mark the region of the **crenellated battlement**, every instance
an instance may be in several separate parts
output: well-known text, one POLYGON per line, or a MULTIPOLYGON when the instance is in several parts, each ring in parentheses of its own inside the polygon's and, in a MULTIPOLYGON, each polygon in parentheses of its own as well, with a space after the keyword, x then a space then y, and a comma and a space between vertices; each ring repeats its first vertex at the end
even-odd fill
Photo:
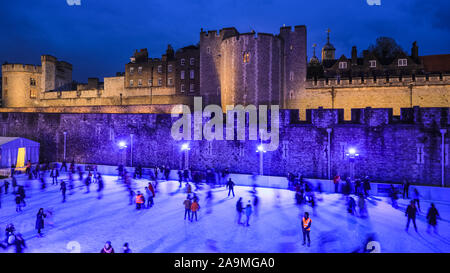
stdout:
POLYGON ((3 73, 8 72, 24 72, 37 73, 41 73, 42 69, 42 67, 37 65, 25 64, 3 64, 2 67, 2 71, 3 73))
POLYGON ((399 77, 365 77, 343 78, 342 79, 336 78, 318 79, 316 80, 312 79, 308 79, 306 83, 306 88, 314 89, 324 87, 324 88, 335 87, 358 87, 362 86, 367 87, 372 87, 401 86, 413 84, 418 84, 416 85, 425 84, 450 84, 450 75, 446 74, 442 75, 435 74, 433 75, 410 75, 399 77))

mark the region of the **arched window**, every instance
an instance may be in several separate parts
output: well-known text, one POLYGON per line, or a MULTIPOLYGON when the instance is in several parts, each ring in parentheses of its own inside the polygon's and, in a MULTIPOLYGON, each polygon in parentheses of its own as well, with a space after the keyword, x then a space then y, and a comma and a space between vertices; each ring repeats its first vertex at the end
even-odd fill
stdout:
POLYGON ((243 62, 245 63, 249 63, 250 59, 250 53, 248 51, 244 51, 243 54, 243 62))

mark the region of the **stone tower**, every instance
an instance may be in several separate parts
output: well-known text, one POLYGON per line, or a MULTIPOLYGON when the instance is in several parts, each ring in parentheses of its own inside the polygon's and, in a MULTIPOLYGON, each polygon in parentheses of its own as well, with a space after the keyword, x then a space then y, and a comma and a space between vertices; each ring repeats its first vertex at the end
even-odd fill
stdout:
POLYGON ((331 30, 329 28, 327 31, 327 42, 323 48, 322 49, 322 62, 329 60, 334 60, 335 58, 335 50, 334 46, 330 43, 330 34, 331 30))

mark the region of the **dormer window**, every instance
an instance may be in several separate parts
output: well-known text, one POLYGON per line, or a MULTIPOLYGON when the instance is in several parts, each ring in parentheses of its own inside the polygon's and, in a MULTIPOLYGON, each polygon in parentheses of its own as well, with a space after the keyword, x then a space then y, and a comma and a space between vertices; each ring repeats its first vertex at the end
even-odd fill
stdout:
POLYGON ((184 58, 180 60, 180 64, 184 66, 185 64, 185 59, 184 58))
POLYGON ((374 68, 376 68, 376 60, 369 60, 369 67, 374 68))
POLYGON ((245 63, 249 63, 250 59, 250 53, 248 51, 244 51, 243 56, 243 62, 245 63))
POLYGON ((134 67, 130 67, 129 73, 130 73, 131 76, 134 72, 134 67))
POLYGON ((347 69, 347 62, 339 62, 339 69, 347 69))
POLYGON ((407 59, 398 59, 398 66, 407 66, 407 59))

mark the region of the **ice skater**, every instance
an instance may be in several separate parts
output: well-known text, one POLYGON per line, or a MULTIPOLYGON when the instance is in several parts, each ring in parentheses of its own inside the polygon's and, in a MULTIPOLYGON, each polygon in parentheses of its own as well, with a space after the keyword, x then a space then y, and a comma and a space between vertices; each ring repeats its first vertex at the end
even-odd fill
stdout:
POLYGON ((229 198, 231 192, 233 195, 233 197, 235 197, 234 188, 235 183, 231 180, 231 179, 230 177, 226 185, 226 186, 229 190, 228 195, 229 198))
POLYGON ((8 180, 5 180, 4 183, 5 194, 8 194, 9 184, 10 184, 8 180))
POLYGON ((182 186, 183 175, 181 171, 182 170, 178 170, 177 175, 178 173, 179 183, 179 188, 183 187, 182 186))
POLYGON ((354 198, 352 197, 350 197, 347 205, 347 209, 348 213, 352 214, 350 215, 355 215, 356 211, 356 203, 354 198))
POLYGON ((409 190, 410 184, 408 180, 406 179, 404 179, 403 184, 403 199, 405 199, 405 196, 408 200, 409 198, 409 190))
POLYGON ((390 190, 390 194, 389 192, 391 199, 392 207, 396 209, 398 208, 397 200, 398 198, 397 194, 397 190, 395 189, 394 185, 391 184, 390 190))
POLYGON ((139 210, 140 210, 145 203, 145 198, 143 194, 139 191, 138 190, 136 197, 136 209, 139 210))
POLYGON ((246 219, 246 226, 249 226, 250 217, 252 213, 252 209, 251 200, 248 200, 248 203, 245 209, 246 219))
POLYGON ((66 184, 63 180, 60 185, 60 190, 62 193, 63 200, 62 201, 63 203, 66 202, 66 184))
POLYGON ((145 187, 145 189, 147 197, 147 208, 151 208, 154 204, 154 203, 153 199, 155 195, 153 187, 151 183, 149 182, 147 187, 145 187))
POLYGON ((256 218, 258 215, 259 199, 258 195, 255 193, 253 196, 253 205, 254 211, 256 218))
POLYGON ((192 203, 191 202, 190 197, 188 194, 186 200, 184 200, 183 204, 185 207, 184 220, 186 220, 186 215, 188 216, 188 220, 192 219, 191 218, 191 207, 192 203))
POLYGON ((110 241, 107 241, 105 244, 105 245, 102 249, 100 253, 115 253, 110 241))
POLYGON ((242 197, 240 197, 237 202, 236 204, 237 218, 237 222, 238 224, 242 224, 241 221, 241 219, 243 211, 242 197))
POLYGON ((438 217, 440 220, 440 216, 439 213, 434 204, 435 203, 431 203, 431 205, 428 211, 427 215, 428 225, 427 230, 428 234, 430 231, 430 227, 433 227, 435 233, 437 233, 437 221, 438 217))
POLYGON ((59 174, 59 170, 54 166, 51 171, 50 176, 51 178, 52 176, 52 185, 58 185, 58 179, 57 181, 59 174))
POLYGON ((198 201, 194 200, 191 205, 191 221, 192 222, 195 215, 195 220, 198 221, 197 218, 197 212, 200 208, 199 203, 198 205, 198 201))
POLYGON ((123 249, 123 253, 132 253, 131 248, 130 250, 129 245, 127 241, 125 244, 124 242, 123 249))
POLYGON ((420 207, 420 195, 417 189, 418 188, 414 188, 413 194, 414 198, 413 201, 417 204, 417 208, 419 212, 421 212, 420 207))
POLYGON ((410 204, 407 208, 405 214, 406 217, 407 215, 407 222, 406 229, 404 230, 408 231, 409 227, 410 221, 412 221, 416 232, 418 232, 416 224, 416 217, 417 209, 415 206, 415 201, 411 199, 410 204))
POLYGON ((42 237, 42 233, 41 230, 44 229, 44 219, 47 215, 44 213, 44 209, 42 208, 40 208, 37 214, 36 219, 36 223, 35 227, 38 231, 38 237, 42 237))
POLYGON ((312 222, 310 218, 309 217, 309 213, 305 211, 304 216, 302 219, 302 226, 303 240, 303 244, 301 245, 305 245, 306 243, 306 239, 308 239, 308 241, 307 246, 310 247, 310 242, 311 242, 310 238, 311 222, 312 222))
POLYGON ((15 252, 18 253, 23 253, 23 250, 28 246, 26 246, 24 238, 23 238, 21 233, 17 233, 15 236, 14 243, 16 249, 15 252))
POLYGON ((17 193, 15 198, 16 208, 16 212, 21 212, 22 210, 22 205, 21 207, 22 203, 21 196, 18 194, 17 193))
POLYGON ((100 173, 98 173, 97 176, 97 181, 98 187, 97 191, 98 193, 98 199, 101 199, 103 195, 104 183, 102 177, 100 173))

